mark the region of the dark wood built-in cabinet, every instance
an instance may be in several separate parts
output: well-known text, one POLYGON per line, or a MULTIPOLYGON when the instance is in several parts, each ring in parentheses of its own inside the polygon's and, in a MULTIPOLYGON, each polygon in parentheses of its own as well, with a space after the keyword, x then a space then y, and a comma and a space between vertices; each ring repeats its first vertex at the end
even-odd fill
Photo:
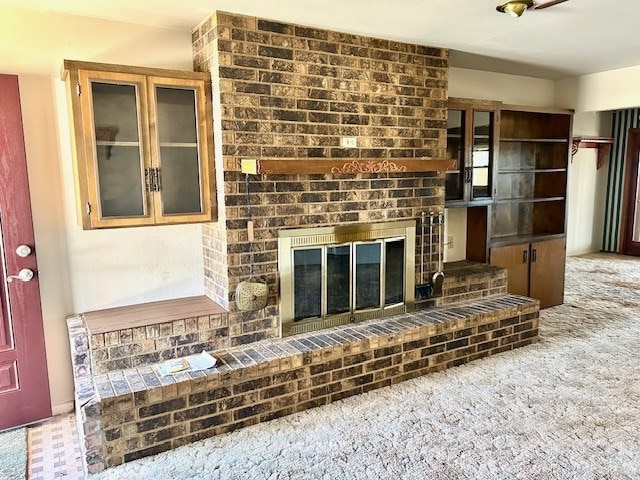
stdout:
POLYGON ((526 296, 538 299, 542 309, 563 303, 564 287, 565 259, 566 244, 565 237, 528 243, 511 245, 491 248, 491 264, 508 269, 508 292, 526 296))
POLYGON ((565 218, 567 171, 569 156, 571 129, 571 115, 567 113, 546 113, 512 109, 501 109, 501 117, 499 157, 496 168, 495 206, 493 210, 492 227, 492 243, 503 242, 519 242, 541 236, 565 234, 565 218))
POLYGON ((571 149, 572 112, 567 110, 537 109, 514 106, 503 106, 500 113, 500 143, 496 171, 495 195, 490 226, 490 263, 508 268, 509 274, 509 291, 539 299, 543 308, 563 303, 564 281, 564 270, 566 255, 566 199, 568 166, 571 149))
POLYGON ((486 261, 509 269, 509 293, 526 295, 540 300, 543 308, 563 303, 566 239, 566 199, 568 166, 571 150, 572 111, 566 110, 505 105, 494 102, 479 101, 475 104, 452 99, 449 104, 448 133, 448 155, 460 159, 461 171, 447 173, 446 196, 448 208, 467 207, 467 260, 486 261), (487 145, 491 145, 487 178, 488 192, 474 184, 474 178, 479 178, 473 158, 487 145), (459 177, 471 179, 470 185, 459 181, 459 177), (486 116, 476 117, 478 112, 484 112, 486 116), (487 118, 492 127, 487 127, 487 118), (457 135, 458 130, 466 134, 457 135))

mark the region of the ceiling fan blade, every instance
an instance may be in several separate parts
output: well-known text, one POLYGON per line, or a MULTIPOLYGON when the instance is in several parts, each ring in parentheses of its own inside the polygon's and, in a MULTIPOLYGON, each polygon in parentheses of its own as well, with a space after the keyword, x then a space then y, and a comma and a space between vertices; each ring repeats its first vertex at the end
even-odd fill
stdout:
POLYGON ((569 0, 550 0, 545 2, 535 3, 532 9, 535 10, 547 8, 567 1, 569 0))

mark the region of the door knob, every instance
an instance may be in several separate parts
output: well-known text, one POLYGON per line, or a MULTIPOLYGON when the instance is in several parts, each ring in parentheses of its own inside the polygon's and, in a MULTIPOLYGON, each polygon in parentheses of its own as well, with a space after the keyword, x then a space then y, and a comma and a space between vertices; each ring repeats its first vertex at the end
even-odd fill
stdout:
POLYGON ((23 282, 28 282, 32 280, 34 276, 34 272, 30 269, 26 268, 22 269, 21 269, 17 275, 11 275, 7 277, 7 281, 12 282, 15 278, 15 280, 19 280, 23 282))
POLYGON ((23 245, 19 245, 16 249, 16 254, 20 257, 24 258, 29 256, 32 252, 32 249, 27 245, 21 244, 23 245))

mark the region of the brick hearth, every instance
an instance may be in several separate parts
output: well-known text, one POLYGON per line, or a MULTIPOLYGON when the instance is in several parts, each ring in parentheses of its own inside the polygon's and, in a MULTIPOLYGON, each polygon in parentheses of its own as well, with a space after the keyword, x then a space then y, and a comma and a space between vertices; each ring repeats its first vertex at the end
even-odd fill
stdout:
POLYGON ((538 302, 524 297, 498 295, 460 305, 419 310, 412 313, 280 339, 269 339, 246 345, 214 351, 218 365, 206 371, 180 374, 163 377, 151 365, 91 375, 90 336, 82 315, 68 318, 74 366, 78 428, 83 435, 81 444, 87 473, 95 473, 109 467, 181 446, 191 442, 328 403, 532 343, 538 340, 538 302))

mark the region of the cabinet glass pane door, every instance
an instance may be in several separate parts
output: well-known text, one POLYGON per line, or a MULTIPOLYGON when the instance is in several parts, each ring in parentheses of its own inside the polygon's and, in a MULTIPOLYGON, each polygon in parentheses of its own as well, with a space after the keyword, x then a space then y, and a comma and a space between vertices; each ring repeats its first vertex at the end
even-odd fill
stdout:
POLYGON ((202 213, 200 166, 198 143, 196 101, 196 91, 192 89, 187 89, 163 87, 156 87, 157 114, 158 120, 159 163, 161 170, 162 215, 202 213))
POLYGON ((445 189, 446 200, 462 200, 464 193, 463 188, 464 176, 462 172, 464 165, 464 153, 465 147, 464 143, 465 125, 465 112, 461 110, 448 109, 447 128, 447 157, 457 159, 458 163, 458 169, 446 172, 445 189))
POLYGON ((493 132, 494 116, 493 112, 474 111, 473 116, 473 128, 472 169, 472 175, 471 179, 472 189, 471 195, 473 199, 491 197, 491 167, 493 151, 493 132))
POLYGON ((96 149, 96 163, 101 217, 114 217, 141 216, 146 214, 146 209, 140 136, 139 127, 140 123, 137 85, 129 85, 91 82, 94 119, 94 138, 96 149))

